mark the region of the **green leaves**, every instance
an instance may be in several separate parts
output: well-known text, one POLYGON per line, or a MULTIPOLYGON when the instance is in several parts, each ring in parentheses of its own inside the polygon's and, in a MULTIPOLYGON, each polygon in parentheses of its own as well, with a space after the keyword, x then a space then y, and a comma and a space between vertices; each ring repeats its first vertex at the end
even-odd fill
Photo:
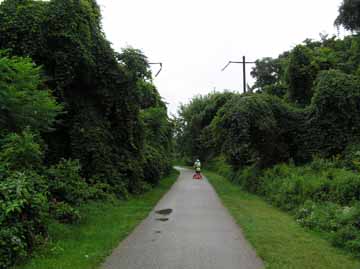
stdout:
POLYGON ((48 214, 48 210, 47 189, 44 178, 33 172, 27 171, 25 172, 10 172, 6 179, 0 181, 0 247, 0 268, 7 268, 19 258, 25 256, 27 251, 33 248, 36 244, 35 237, 40 236, 45 236, 45 225, 48 214))
POLYGON ((356 0, 343 0, 343 1, 339 9, 339 15, 335 21, 335 25, 340 26, 340 25, 344 27, 345 29, 353 31, 359 31, 360 29, 360 2, 356 0))
POLYGON ((216 138, 222 145, 222 151, 229 162, 236 168, 255 163, 261 166, 267 166, 280 161, 287 159, 289 154, 288 149, 290 141, 287 141, 285 135, 289 132, 288 128, 291 121, 292 112, 283 101, 278 98, 264 94, 252 94, 248 95, 240 95, 235 97, 222 108, 218 113, 212 124, 216 138))
POLYGON ((8 169, 12 171, 16 171, 37 170, 41 168, 43 159, 43 152, 41 147, 36 141, 36 136, 32 134, 29 130, 24 130, 21 134, 11 133, 4 138, 1 142, 2 146, 0 148, 0 160, 6 167, 8 169))
POLYGON ((358 77, 347 75, 341 72, 332 70, 321 73, 316 83, 314 96, 309 111, 309 131, 308 135, 312 138, 312 147, 318 152, 327 157, 342 153, 346 145, 357 139, 360 135, 360 109, 358 104, 360 103, 360 83, 358 77))
POLYGON ((28 127, 37 131, 50 131, 58 114, 61 112, 62 108, 48 90, 44 88, 43 83, 40 77, 40 68, 36 67, 29 58, 11 57, 0 55, 0 128, 9 131, 21 131, 28 127))
POLYGON ((214 135, 213 135, 211 127, 213 119, 221 108, 236 95, 230 92, 226 92, 220 93, 217 92, 211 93, 205 96, 195 96, 188 105, 182 105, 179 110, 179 117, 176 122, 177 123, 176 144, 177 150, 181 155, 182 158, 186 158, 189 163, 193 164, 194 159, 199 158, 204 161, 217 154, 220 152, 220 145, 215 143, 214 135))
POLYGON ((149 70, 149 66, 147 58, 140 50, 132 48, 133 47, 128 47, 123 49, 121 53, 117 54, 117 59, 120 63, 125 65, 130 75, 133 79, 150 79, 151 77, 151 73, 149 70))
POLYGON ((317 75, 319 68, 316 62, 314 61, 312 51, 308 48, 304 46, 299 45, 291 52, 287 69, 287 81, 289 85, 289 97, 291 101, 302 106, 308 105, 311 102, 313 83, 317 75))

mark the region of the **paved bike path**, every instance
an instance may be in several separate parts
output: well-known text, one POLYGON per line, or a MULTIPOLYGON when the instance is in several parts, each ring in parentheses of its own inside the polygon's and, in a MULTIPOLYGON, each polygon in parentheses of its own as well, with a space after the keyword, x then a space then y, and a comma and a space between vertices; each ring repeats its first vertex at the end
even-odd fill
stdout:
POLYGON ((257 257, 255 252, 245 239, 240 229, 229 214, 220 201, 213 188, 205 178, 201 181, 192 179, 193 171, 183 168, 178 168, 181 173, 177 181, 170 190, 161 200, 147 218, 133 231, 131 235, 120 244, 106 260, 101 269, 252 269, 263 268, 263 262, 257 257))

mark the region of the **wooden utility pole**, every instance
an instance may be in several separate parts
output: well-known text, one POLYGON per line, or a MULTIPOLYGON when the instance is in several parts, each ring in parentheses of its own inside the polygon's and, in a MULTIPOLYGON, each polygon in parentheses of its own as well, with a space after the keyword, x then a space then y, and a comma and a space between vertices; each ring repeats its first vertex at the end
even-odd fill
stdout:
POLYGON ((245 94, 247 91, 246 86, 247 88, 246 79, 246 64, 255 64, 255 62, 248 62, 247 63, 246 58, 247 57, 243 56, 243 60, 241 61, 229 61, 228 64, 221 70, 223 71, 231 64, 242 64, 243 66, 243 90, 245 94))

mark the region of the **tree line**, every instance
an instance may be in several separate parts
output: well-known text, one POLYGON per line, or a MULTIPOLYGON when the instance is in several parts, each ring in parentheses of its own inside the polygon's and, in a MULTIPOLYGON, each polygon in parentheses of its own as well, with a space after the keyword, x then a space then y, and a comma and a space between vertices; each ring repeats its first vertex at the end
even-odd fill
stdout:
POLYGON ((102 29, 100 9, 95 0, 56 0, 46 1, 24 0, 6 0, 0 3, 0 268, 7 268, 17 260, 25 257, 47 238, 47 225, 50 218, 67 223, 73 223, 81 218, 76 207, 89 200, 107 199, 113 196, 124 199, 130 195, 144 192, 156 184, 171 169, 172 133, 173 125, 167 115, 167 108, 152 81, 152 76, 147 58, 141 51, 130 47, 118 52, 113 50, 102 29))

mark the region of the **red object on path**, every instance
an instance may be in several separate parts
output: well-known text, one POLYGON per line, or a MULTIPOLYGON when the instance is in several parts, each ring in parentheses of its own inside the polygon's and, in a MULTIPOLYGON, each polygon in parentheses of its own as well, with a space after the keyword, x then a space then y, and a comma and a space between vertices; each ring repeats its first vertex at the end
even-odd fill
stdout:
POLYGON ((193 179, 201 180, 202 178, 202 177, 201 173, 196 173, 193 175, 193 179))

